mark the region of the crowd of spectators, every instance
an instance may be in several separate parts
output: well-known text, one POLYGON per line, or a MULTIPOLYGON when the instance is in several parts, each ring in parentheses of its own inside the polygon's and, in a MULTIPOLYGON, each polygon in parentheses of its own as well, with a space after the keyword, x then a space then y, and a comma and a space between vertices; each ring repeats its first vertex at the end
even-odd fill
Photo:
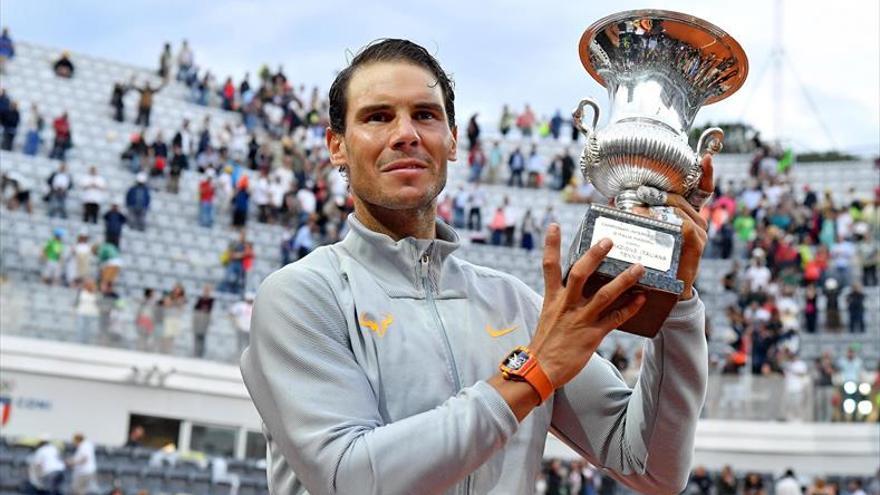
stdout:
MULTIPOLYGON (((769 473, 754 471, 738 473, 729 464, 716 472, 711 472, 702 466, 696 466, 682 495, 880 495, 880 470, 872 477, 805 477, 796 475, 795 470, 789 469, 777 477, 769 473)), ((630 495, 636 493, 584 460, 563 461, 558 459, 545 459, 535 492, 542 495, 630 495)))

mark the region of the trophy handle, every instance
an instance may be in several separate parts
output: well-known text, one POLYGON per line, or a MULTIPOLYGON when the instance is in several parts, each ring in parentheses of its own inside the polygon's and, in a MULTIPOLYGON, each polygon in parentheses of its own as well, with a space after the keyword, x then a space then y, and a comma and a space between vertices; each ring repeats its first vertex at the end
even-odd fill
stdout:
POLYGON ((588 97, 581 100, 578 106, 572 114, 573 124, 577 130, 587 137, 588 137, 595 131, 600 115, 600 108, 598 103, 591 98, 588 97), (588 105, 593 109, 593 115, 592 124, 589 129, 585 128, 582 121, 583 117, 583 108, 588 105))
POLYGON ((723 147, 724 132, 721 128, 715 127, 704 130, 697 143, 697 157, 702 155, 704 142, 706 146, 705 151, 706 152, 712 155, 717 154, 723 147))

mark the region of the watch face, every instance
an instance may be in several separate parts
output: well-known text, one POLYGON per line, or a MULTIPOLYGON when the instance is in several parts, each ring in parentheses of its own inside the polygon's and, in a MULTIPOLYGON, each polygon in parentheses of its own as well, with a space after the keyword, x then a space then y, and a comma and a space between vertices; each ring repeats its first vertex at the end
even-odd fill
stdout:
POLYGON ((505 366, 512 371, 516 371, 520 369, 527 361, 529 359, 529 355, 525 352, 521 350, 514 350, 508 357, 506 361, 505 366))

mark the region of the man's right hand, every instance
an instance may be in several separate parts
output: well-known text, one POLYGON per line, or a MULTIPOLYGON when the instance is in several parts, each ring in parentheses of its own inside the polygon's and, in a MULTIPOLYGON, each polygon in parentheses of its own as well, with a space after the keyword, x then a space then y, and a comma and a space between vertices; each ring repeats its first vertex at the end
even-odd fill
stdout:
POLYGON ((542 310, 535 335, 529 347, 556 388, 562 387, 582 370, 605 336, 637 313, 646 300, 644 294, 635 294, 621 298, 625 292, 633 286, 645 272, 643 265, 635 264, 587 298, 583 294, 584 284, 604 259, 613 245, 610 239, 604 239, 588 250, 571 268, 566 285, 563 285, 560 258, 561 233, 558 224, 551 224, 546 234, 543 262, 545 289, 542 310))

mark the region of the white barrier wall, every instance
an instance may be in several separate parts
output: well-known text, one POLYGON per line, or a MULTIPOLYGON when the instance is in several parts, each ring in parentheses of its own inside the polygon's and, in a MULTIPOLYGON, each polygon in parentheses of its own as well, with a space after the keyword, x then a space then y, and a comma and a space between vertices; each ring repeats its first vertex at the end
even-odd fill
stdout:
POLYGON ((236 366, 198 360, 42 340, 3 336, 0 340, 0 395, 3 399, 3 407, 8 409, 0 434, 7 436, 34 436, 45 432, 58 439, 69 439, 74 432, 82 432, 98 444, 121 445, 127 440, 129 414, 137 414, 173 418, 208 424, 260 431, 260 419, 246 391, 236 366))
MULTIPOLYGON (((190 359, 0 335, 0 396, 9 406, 8 415, 0 434, 8 436, 34 436, 45 432, 58 439, 68 439, 78 430, 100 444, 120 445, 126 440, 129 414, 157 416, 260 432, 260 419, 247 394, 236 366, 190 359)), ((715 470, 728 463, 736 469, 779 473, 791 466, 804 475, 831 473, 836 474, 870 475, 880 466, 880 424, 798 423, 703 420, 698 426, 694 461, 715 470)), ((556 438, 549 434, 544 457, 577 458, 576 454, 556 438)))

